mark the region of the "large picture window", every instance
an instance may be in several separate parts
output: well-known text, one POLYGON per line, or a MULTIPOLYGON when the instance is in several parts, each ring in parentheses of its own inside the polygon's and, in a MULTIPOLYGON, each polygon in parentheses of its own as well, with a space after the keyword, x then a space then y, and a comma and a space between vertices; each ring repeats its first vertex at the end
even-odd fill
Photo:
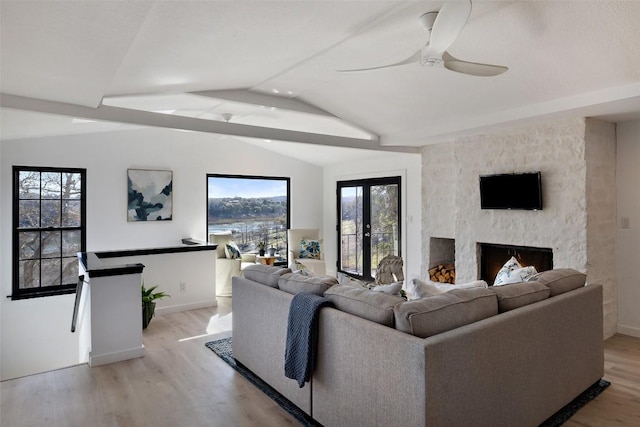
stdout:
POLYGON ((208 174, 207 179, 207 236, 216 233, 232 231, 233 239, 238 246, 241 253, 258 253, 262 247, 266 249, 272 247, 276 250, 277 262, 286 264, 287 258, 287 243, 286 232, 289 226, 290 210, 289 204, 290 198, 290 179, 285 177, 268 177, 208 174))
POLYGON ((86 208, 85 185, 86 169, 27 167, 13 166, 13 299, 27 298, 61 294, 74 292, 77 284, 77 253, 85 250, 85 218, 86 208))

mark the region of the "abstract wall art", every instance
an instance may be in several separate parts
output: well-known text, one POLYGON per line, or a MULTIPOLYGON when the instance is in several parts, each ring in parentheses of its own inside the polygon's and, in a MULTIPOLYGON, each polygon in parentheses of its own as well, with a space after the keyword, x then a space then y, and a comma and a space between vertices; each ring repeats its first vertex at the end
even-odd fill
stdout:
POLYGON ((129 222, 146 221, 166 221, 172 219, 172 198, 173 194, 172 187, 172 171, 156 170, 128 169, 128 206, 127 217, 129 222))

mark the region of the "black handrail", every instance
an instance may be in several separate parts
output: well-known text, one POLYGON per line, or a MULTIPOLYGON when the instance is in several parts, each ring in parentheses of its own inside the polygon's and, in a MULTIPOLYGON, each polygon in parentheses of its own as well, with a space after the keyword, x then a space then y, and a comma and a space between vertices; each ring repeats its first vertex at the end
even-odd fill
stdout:
POLYGON ((78 276, 78 281, 76 291, 76 295, 73 312, 71 328, 71 332, 74 333, 76 329, 77 318, 78 314, 81 297, 84 280, 84 275, 78 276))

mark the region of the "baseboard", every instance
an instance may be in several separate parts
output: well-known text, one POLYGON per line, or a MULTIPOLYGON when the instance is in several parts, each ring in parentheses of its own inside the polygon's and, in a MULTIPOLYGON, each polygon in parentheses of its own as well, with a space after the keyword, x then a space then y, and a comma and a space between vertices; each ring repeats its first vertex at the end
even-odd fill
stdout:
POLYGON ((108 353, 99 355, 94 355, 91 351, 89 354, 89 366, 93 367, 107 364, 126 360, 144 356, 145 352, 144 345, 141 345, 141 347, 130 349, 112 353, 108 353))
POLYGON ((212 300, 208 300, 185 304, 168 306, 166 307, 156 307, 155 312, 157 314, 170 313, 190 310, 209 307, 214 307, 218 306, 216 298, 212 300))
POLYGON ((640 338, 640 328, 627 326, 618 324, 616 329, 619 334, 627 335, 635 337, 640 338))

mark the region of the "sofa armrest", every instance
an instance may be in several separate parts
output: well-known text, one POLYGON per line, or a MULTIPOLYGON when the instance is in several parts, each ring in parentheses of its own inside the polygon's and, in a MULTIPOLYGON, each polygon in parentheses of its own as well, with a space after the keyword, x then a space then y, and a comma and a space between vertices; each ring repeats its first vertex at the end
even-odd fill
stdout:
POLYGON ((256 254, 252 253, 242 253, 241 256, 241 262, 244 263, 256 263, 256 254))

